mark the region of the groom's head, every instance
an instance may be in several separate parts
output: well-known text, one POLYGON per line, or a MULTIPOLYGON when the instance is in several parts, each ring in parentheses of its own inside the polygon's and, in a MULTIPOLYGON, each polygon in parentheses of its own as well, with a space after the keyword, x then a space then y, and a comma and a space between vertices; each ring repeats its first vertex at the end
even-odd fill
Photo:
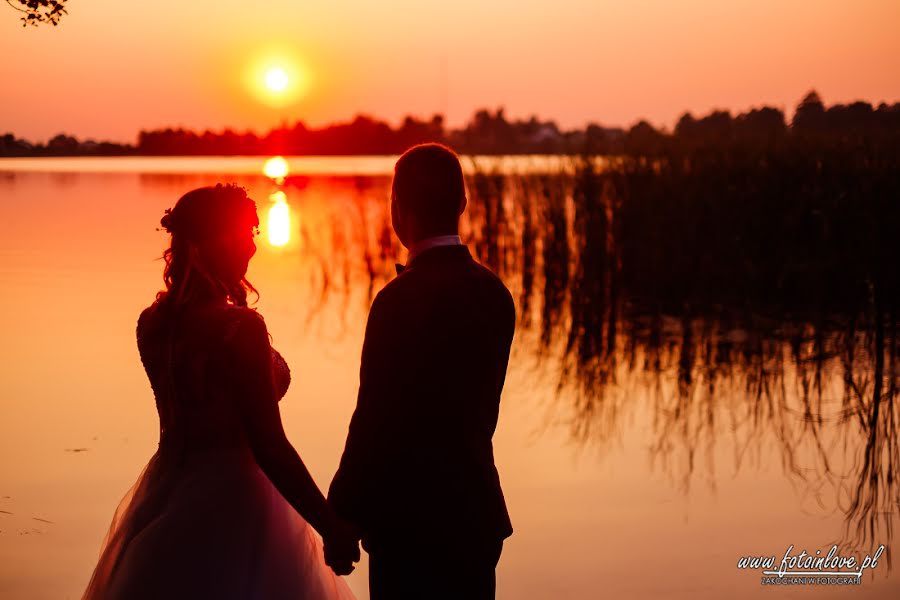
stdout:
POLYGON ((466 206, 465 190, 462 169, 457 155, 449 148, 440 144, 430 143, 415 146, 406 151, 398 160, 394 170, 391 209, 393 227, 403 245, 408 248, 417 241, 431 236, 457 234, 459 218, 466 206))

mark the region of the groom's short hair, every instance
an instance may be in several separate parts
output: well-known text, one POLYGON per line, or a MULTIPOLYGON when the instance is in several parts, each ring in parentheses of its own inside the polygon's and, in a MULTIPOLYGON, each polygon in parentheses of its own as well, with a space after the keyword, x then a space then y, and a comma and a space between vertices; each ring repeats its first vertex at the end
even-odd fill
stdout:
POLYGON ((465 195, 465 184, 461 165, 457 154, 447 146, 436 143, 427 143, 414 146, 406 151, 397 161, 394 169, 393 192, 400 207, 405 211, 412 214, 424 231, 430 235, 457 232, 460 202, 465 195))

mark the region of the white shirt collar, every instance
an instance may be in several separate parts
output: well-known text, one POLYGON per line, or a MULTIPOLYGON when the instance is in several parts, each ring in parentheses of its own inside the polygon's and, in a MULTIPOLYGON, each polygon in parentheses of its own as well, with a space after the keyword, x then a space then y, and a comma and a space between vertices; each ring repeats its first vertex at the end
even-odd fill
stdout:
POLYGON ((457 245, 462 245, 461 239, 459 235, 444 235, 425 238, 412 244, 408 253, 407 266, 419 255, 426 250, 440 246, 457 245))

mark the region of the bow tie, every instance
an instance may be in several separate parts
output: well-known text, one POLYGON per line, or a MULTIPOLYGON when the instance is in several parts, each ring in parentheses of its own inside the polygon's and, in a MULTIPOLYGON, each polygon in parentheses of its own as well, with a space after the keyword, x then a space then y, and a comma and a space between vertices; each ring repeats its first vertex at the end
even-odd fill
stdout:
POLYGON ((401 273, 406 269, 406 265, 405 265, 397 263, 396 262, 395 267, 397 275, 401 273))

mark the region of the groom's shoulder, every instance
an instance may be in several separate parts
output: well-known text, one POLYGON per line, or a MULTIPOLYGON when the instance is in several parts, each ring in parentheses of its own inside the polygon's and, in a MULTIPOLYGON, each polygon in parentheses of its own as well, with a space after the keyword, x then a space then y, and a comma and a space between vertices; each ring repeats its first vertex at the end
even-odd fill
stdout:
POLYGON ((392 320, 401 318, 409 312, 422 304, 425 298, 433 297, 429 290, 434 287, 434 281, 424 272, 411 268, 402 272, 392 279, 375 295, 370 308, 370 316, 374 315, 392 320))
POLYGON ((514 304, 512 295, 508 288, 501 278, 494 271, 482 264, 477 260, 473 259, 471 262, 479 280, 479 285, 491 289, 496 296, 509 306, 513 308, 514 304))
POLYGON ((411 277, 409 273, 404 272, 388 282, 375 296, 373 300, 372 307, 387 305, 406 297, 412 292, 416 284, 415 278, 411 277))
POLYGON ((471 261, 472 268, 482 278, 490 282, 490 284, 499 289, 501 288, 505 290, 507 289, 501 278, 492 270, 474 258, 471 261))
POLYGON ((428 299, 433 300, 438 298, 449 300, 462 296, 474 295, 482 299, 491 298, 490 304, 496 310, 515 313, 513 297, 502 279, 490 269, 471 257, 463 263, 457 263, 458 268, 443 271, 409 268, 387 283, 376 295, 373 301, 371 310, 383 313, 394 311, 403 311, 428 299))

